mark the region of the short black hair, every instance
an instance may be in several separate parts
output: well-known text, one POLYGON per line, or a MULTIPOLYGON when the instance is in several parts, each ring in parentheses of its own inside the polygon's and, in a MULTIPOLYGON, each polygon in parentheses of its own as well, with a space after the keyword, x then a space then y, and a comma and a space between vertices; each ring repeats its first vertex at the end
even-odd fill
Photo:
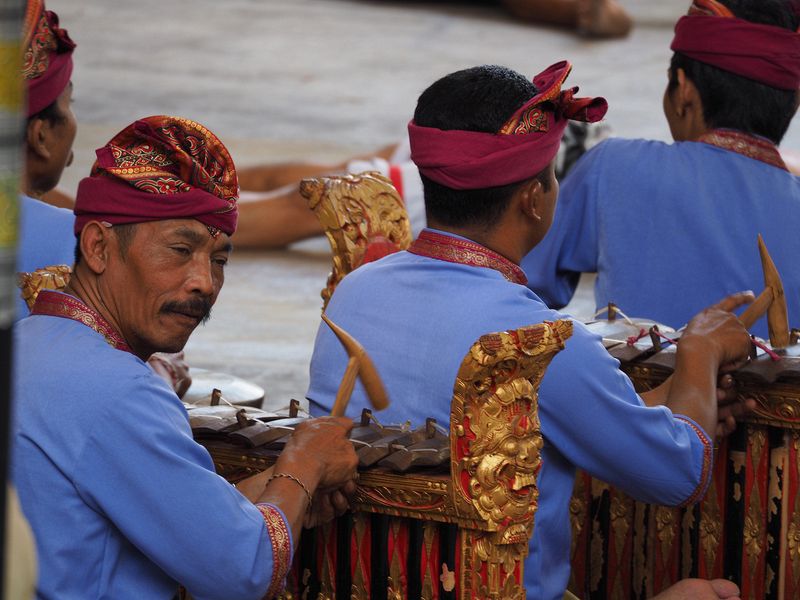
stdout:
POLYGON ((57 104, 58 100, 57 99, 38 112, 28 117, 27 121, 29 124, 32 120, 37 119, 48 121, 52 125, 56 125, 62 123, 67 117, 62 113, 57 104))
MULTIPOLYGON (((764 137, 778 145, 786 132, 797 109, 798 96, 796 91, 779 89, 698 61, 676 52, 671 59, 668 92, 672 91, 677 85, 677 70, 681 68, 697 88, 703 104, 703 116, 709 128, 729 128, 764 137)), ((739 18, 755 23, 774 26, 796 31, 800 22, 793 6, 794 0, 719 0, 739 18)))
MULTIPOLYGON (((136 223, 115 225, 114 224, 113 229, 119 242, 119 247, 121 258, 125 259, 127 251, 133 239, 136 229, 136 223)), ((75 261, 75 265, 79 264, 82 258, 82 254, 80 246, 80 235, 78 235, 74 252, 75 261)))
MULTIPOLYGON (((515 111, 537 94, 537 86, 520 74, 503 66, 483 65, 455 72, 436 81, 420 95, 414 115, 416 125, 444 130, 460 130, 490 133, 497 133, 515 111)), ((490 229, 505 211, 515 191, 527 180, 496 187, 468 190, 456 190, 438 183, 420 173, 423 185, 427 218, 448 226, 483 226, 490 229)), ((550 182, 548 174, 544 171, 536 176, 547 188, 550 182)))

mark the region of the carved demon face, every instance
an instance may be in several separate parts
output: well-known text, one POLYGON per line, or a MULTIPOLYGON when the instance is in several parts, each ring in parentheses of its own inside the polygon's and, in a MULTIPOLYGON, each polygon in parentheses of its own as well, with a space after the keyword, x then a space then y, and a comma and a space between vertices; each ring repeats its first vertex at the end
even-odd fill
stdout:
POLYGON ((524 379, 517 379, 501 385, 485 402, 481 411, 469 411, 470 423, 469 427, 474 437, 469 458, 470 490, 474 504, 481 514, 495 522, 502 535, 503 543, 516 543, 527 540, 538 498, 536 476, 541 464, 540 451, 543 444, 538 417, 535 408, 535 392, 530 382, 524 379))

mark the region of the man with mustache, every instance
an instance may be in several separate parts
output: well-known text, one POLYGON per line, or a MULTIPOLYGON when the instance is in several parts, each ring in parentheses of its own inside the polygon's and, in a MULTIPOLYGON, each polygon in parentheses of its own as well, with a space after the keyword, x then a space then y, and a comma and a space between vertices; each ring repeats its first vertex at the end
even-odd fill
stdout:
POLYGON ((206 320, 221 288, 237 218, 237 176, 227 150, 211 132, 193 121, 172 117, 149 117, 130 125, 99 150, 90 176, 80 183, 75 208, 79 245, 73 275, 64 292, 41 291, 30 317, 18 322, 15 332, 15 393, 18 401, 13 429, 13 480, 36 537, 40 568, 37 592, 39 598, 172 599, 181 583, 195 599, 257 599, 274 596, 281 588, 304 520, 309 524, 347 508, 346 493, 355 476, 356 456, 347 437, 351 421, 324 417, 299 426, 276 463, 274 473, 255 476, 235 489, 216 474, 209 453, 193 440, 185 410, 175 394, 144 362, 154 351, 179 352, 196 326, 206 320))

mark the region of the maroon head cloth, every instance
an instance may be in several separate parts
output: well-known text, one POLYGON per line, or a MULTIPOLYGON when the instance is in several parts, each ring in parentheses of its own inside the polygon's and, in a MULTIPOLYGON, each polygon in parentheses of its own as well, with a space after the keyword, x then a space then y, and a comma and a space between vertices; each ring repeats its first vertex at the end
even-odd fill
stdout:
POLYGON ((153 116, 136 121, 117 134, 109 143, 96 151, 97 158, 90 175, 79 183, 74 210, 76 216, 74 230, 77 236, 86 223, 92 220, 104 221, 113 225, 172 219, 193 218, 205 224, 215 237, 220 231, 230 235, 235 232, 237 220, 238 180, 233 162, 226 148, 216 136, 203 126, 191 120, 167 116, 153 116))
POLYGON ((39 112, 54 102, 67 86, 70 80, 73 68, 72 54, 76 45, 69 37, 66 30, 59 28, 58 16, 53 12, 45 9, 43 0, 28 0, 24 24, 23 57, 22 73, 27 85, 28 110, 26 115, 29 117, 39 112))
POLYGON ((412 160, 423 175, 440 184, 453 189, 478 189, 500 186, 529 179, 545 169, 557 154, 563 133, 569 119, 591 122, 601 121, 607 110, 607 104, 604 98, 574 98, 577 87, 565 90, 560 89, 572 69, 570 62, 560 61, 533 78, 533 82, 539 92, 515 112, 497 134, 459 130, 444 130, 419 126, 412 121, 408 126, 412 160))
POLYGON ((687 15, 680 18, 677 23, 671 49, 698 61, 779 89, 796 90, 800 87, 800 33, 780 27, 753 23, 736 17, 729 9, 715 0, 695 0, 687 15))

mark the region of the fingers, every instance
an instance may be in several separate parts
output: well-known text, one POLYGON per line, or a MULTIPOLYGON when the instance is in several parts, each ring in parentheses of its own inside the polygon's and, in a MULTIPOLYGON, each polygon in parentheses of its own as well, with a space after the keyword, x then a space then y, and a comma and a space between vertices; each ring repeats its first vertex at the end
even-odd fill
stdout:
POLYGON ((344 428, 348 435, 355 425, 355 423, 352 419, 345 417, 320 417, 321 420, 326 421, 330 421, 344 428))
POLYGON ((739 419, 747 414, 756 408, 756 402, 752 399, 748 399, 744 400, 740 400, 721 408, 720 413, 727 417, 730 416, 735 419, 739 419))
POLYGON ((349 509, 349 501, 341 491, 335 489, 330 495, 330 502, 335 512, 336 516, 341 515, 349 509))
POLYGON ((748 364, 750 357, 748 347, 748 352, 747 356, 743 356, 737 360, 730 362, 720 366, 719 371, 722 373, 730 373, 734 372, 748 364))
POLYGON ((732 600, 740 595, 739 587, 733 582, 723 579, 715 579, 710 582, 713 589, 720 599, 725 600, 732 600))
POLYGON ((192 382, 192 378, 187 372, 186 376, 178 380, 175 387, 175 391, 179 398, 183 398, 183 397, 191 386, 192 382))
POLYGON ((715 361, 717 368, 724 368, 727 372, 729 364, 734 363, 738 364, 748 359, 751 347, 751 341, 749 335, 737 317, 729 310, 752 297, 751 293, 743 292, 728 297, 719 303, 705 310, 694 317, 689 323, 681 339, 681 343, 684 347, 684 352, 695 352, 700 360, 704 357, 715 361), (687 344, 690 349, 686 349, 687 344))
POLYGON ((738 586, 730 581, 720 579, 711 581, 700 579, 684 579, 679 581, 653 598, 653 600, 737 600, 739 592, 738 586))
POLYGON ((314 497, 312 508, 305 516, 303 526, 307 528, 312 528, 327 522, 345 513, 350 507, 348 499, 340 489, 328 492, 317 492, 314 497))
POLYGON ((285 447, 279 460, 284 465, 289 465, 289 469, 310 471, 309 479, 313 488, 338 488, 354 478, 358 461, 357 456, 348 435, 353 426, 352 420, 345 418, 323 417, 309 420, 298 425, 285 447))
POLYGON ((718 404, 722 406, 736 401, 738 394, 733 377, 727 373, 719 377, 717 385, 717 396, 718 404))
POLYGON ((718 408, 718 421, 716 431, 716 437, 718 440, 732 433, 736 428, 738 420, 756 408, 757 404, 755 400, 751 398, 741 399, 718 408))
POLYGON ((743 305, 751 303, 755 300, 755 296, 753 292, 748 290, 732 294, 723 299, 719 302, 711 307, 730 312, 743 305))
POLYGON ((304 527, 309 528, 315 527, 331 520, 336 516, 333 506, 327 493, 315 493, 311 509, 307 512, 304 518, 304 527))
POLYGON ((341 428, 344 430, 343 435, 348 436, 355 424, 352 419, 345 417, 332 417, 326 416, 312 419, 298 425, 296 431, 307 429, 341 428))
POLYGON ((355 492, 357 487, 355 478, 345 483, 340 490, 345 496, 349 498, 353 496, 355 492))
POLYGON ((729 390, 735 387, 735 381, 733 377, 729 374, 725 374, 720 376, 717 384, 719 389, 729 390))
POLYGON ((718 442, 735 431, 737 423, 733 417, 729 416, 724 419, 720 419, 718 422, 715 433, 715 438, 718 442))

